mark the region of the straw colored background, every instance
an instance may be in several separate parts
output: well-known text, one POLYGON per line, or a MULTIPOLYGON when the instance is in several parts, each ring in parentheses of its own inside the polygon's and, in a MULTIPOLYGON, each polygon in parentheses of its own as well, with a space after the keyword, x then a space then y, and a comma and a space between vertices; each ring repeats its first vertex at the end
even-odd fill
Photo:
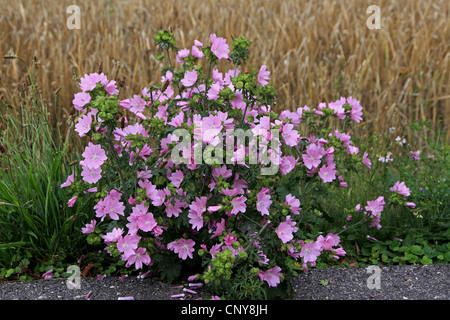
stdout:
MULTIPOLYGON (((124 66, 119 76, 126 77, 127 88, 121 97, 126 98, 151 82, 160 80, 160 66, 154 57, 158 53, 152 38, 159 28, 170 28, 175 32, 178 48, 191 47, 195 38, 207 42, 211 32, 226 38, 231 45, 232 37, 243 35, 253 41, 248 69, 259 69, 261 64, 266 64, 277 93, 277 109, 293 109, 306 105, 314 106, 323 101, 332 101, 349 94, 360 100, 365 110, 364 126, 373 132, 385 133, 389 127, 399 128, 397 133, 406 135, 412 131, 402 132, 400 128, 415 121, 431 120, 432 130, 425 132, 429 137, 441 116, 447 126, 450 121, 450 110, 448 85, 449 63, 449 7, 447 1, 404 0, 388 1, 360 1, 354 0, 306 1, 297 0, 273 1, 230 0, 226 1, 209 0, 159 1, 78 1, 22 0, 10 1, 0 0, 0 55, 14 53, 30 63, 34 55, 40 62, 39 79, 45 96, 52 104, 56 89, 61 88, 58 94, 59 108, 56 115, 62 122, 73 111, 71 100, 77 89, 72 79, 74 66, 81 75, 96 71, 99 61, 103 62, 104 72, 112 78, 115 69, 114 61, 120 61, 124 66), (81 8, 81 30, 71 30, 66 27, 66 8, 74 3, 81 8), (371 14, 365 11, 371 3, 381 7, 381 30, 371 30, 366 27, 366 21, 371 14)), ((26 73, 17 61, 3 61, 0 69, 2 80, 14 87, 26 73)), ((5 92, 1 87, 0 96, 5 92)))

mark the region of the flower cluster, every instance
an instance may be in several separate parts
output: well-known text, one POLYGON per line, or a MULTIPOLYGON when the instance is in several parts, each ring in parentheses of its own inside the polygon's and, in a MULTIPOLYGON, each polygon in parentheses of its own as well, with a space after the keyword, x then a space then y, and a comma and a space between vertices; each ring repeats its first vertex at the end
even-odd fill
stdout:
MULTIPOLYGON (((177 49, 172 32, 161 30, 154 38, 162 53, 157 59, 168 59, 169 66, 163 69, 160 84, 147 88, 127 99, 118 99, 119 91, 114 80, 109 80, 102 72, 85 75, 79 82, 81 92, 76 94, 73 103, 80 114, 74 131, 89 141, 82 155, 80 180, 71 175, 62 187, 75 187, 75 200, 85 192, 93 193, 97 200, 94 208, 97 220, 91 221, 82 231, 92 239, 101 237, 111 255, 126 261, 126 265, 137 269, 150 268, 167 274, 172 267, 163 264, 174 257, 184 261, 192 261, 208 266, 200 277, 207 283, 229 289, 231 276, 259 281, 259 286, 276 287, 282 280, 289 280, 297 271, 314 265, 322 252, 328 251, 337 259, 345 254, 336 234, 320 235, 315 240, 298 238, 304 196, 311 189, 302 189, 300 181, 319 184, 347 188, 345 164, 350 161, 371 169, 371 163, 367 151, 361 155, 358 147, 353 144, 350 134, 327 125, 335 118, 348 126, 361 121, 363 113, 359 101, 351 97, 313 107, 305 106, 293 111, 273 112, 274 88, 269 84, 270 72, 265 64, 255 71, 244 71, 251 42, 242 37, 235 39, 231 48, 225 39, 212 34, 207 42, 196 40, 191 48, 177 49), (176 53, 176 65, 171 65, 170 50, 176 53), (283 180, 296 185, 280 189, 283 180), (310 128, 309 136, 302 136, 301 128, 310 128), (232 66, 220 70, 227 63, 232 66)), ((377 227, 385 199, 381 197, 365 206, 377 227)))

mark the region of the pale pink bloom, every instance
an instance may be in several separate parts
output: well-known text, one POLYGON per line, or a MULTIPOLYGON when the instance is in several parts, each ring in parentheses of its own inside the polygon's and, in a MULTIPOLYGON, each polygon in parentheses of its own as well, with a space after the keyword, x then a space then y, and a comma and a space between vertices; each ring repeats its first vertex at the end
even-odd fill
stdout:
POLYGON ((88 147, 85 148, 85 150, 82 155, 84 158, 84 165, 88 167, 93 168, 95 169, 100 167, 104 162, 107 158, 105 151, 102 149, 100 145, 96 145, 90 142, 89 143, 88 147))
POLYGON ((110 244, 118 241, 122 236, 124 230, 121 228, 113 228, 113 229, 111 232, 107 233, 103 236, 102 237, 104 240, 105 244, 109 245, 110 244))
POLYGON ((367 201, 367 205, 365 208, 366 211, 369 211, 375 216, 382 212, 384 208, 385 201, 383 196, 381 196, 376 199, 377 200, 371 201, 367 201))
POLYGON ((69 207, 73 207, 76 201, 77 201, 77 197, 75 196, 73 197, 70 199, 69 198, 68 205, 69 207))
POLYGON ((214 55, 219 59, 226 59, 229 57, 228 54, 230 52, 228 44, 227 44, 225 39, 220 37, 216 37, 214 33, 213 35, 210 36, 211 42, 212 40, 211 50, 214 55))
POLYGON ((347 253, 346 252, 342 247, 338 247, 338 248, 333 249, 334 253, 333 258, 335 259, 339 259, 339 256, 343 256, 347 253))
POLYGON ((327 166, 322 166, 319 171, 319 175, 322 179, 324 183, 332 182, 332 181, 336 179, 336 174, 337 172, 334 166, 329 166, 329 165, 327 166))
POLYGON ((279 166, 280 170, 283 175, 285 175, 291 171, 295 167, 296 163, 296 161, 294 157, 292 156, 282 156, 280 165, 279 166))
POLYGON ((290 194, 289 193, 286 197, 284 204, 290 207, 290 211, 294 214, 297 215, 299 214, 299 210, 301 210, 300 205, 300 200, 299 200, 290 194))
POLYGON ((194 213, 200 216, 207 210, 206 204, 207 200, 207 197, 202 197, 200 198, 196 197, 196 200, 192 202, 189 206, 190 210, 190 213, 194 213))
POLYGON ((363 156, 362 163, 368 167, 370 170, 371 168, 371 162, 369 158, 368 157, 368 153, 366 152, 364 152, 363 156))
POLYGON ((141 237, 137 235, 127 235, 124 237, 120 237, 117 243, 117 249, 124 254, 124 256, 128 257, 129 255, 133 254, 135 249, 137 249, 139 241, 140 241, 141 237))
POLYGON ((103 212, 109 215, 112 220, 119 220, 119 216, 117 215, 124 215, 124 211, 125 207, 123 203, 118 200, 120 199, 110 197, 106 197, 104 200, 104 207, 105 205, 103 212))
POLYGON ((186 72, 183 79, 181 81, 182 85, 186 87, 190 87, 194 85, 197 80, 197 73, 194 69, 193 71, 186 71, 186 72))
MULTIPOLYGON (((151 263, 151 259, 149 255, 146 253, 146 249, 142 247, 140 247, 127 256, 127 260, 126 267, 130 267, 133 264, 135 264, 136 271, 137 269, 141 269, 143 268, 143 264, 148 265, 151 263)), ((132 299, 128 299, 126 300, 130 300, 132 299)))
POLYGON ((283 243, 287 243, 289 241, 293 239, 293 235, 294 229, 290 223, 286 222, 281 222, 276 230, 276 233, 278 237, 283 243))
POLYGON ((83 91, 90 91, 96 88, 97 83, 99 83, 103 86, 107 85, 108 81, 107 77, 102 73, 101 74, 95 73, 88 74, 90 75, 85 74, 83 78, 80 79, 80 89, 83 91))
POLYGON ((182 238, 177 241, 170 242, 167 246, 167 248, 177 254, 182 260, 186 260, 187 257, 193 259, 193 255, 195 242, 191 239, 186 240, 182 238))
POLYGON ((312 266, 316 264, 315 263, 317 258, 321 253, 321 248, 320 243, 314 242, 308 242, 303 245, 300 253, 300 257, 302 257, 304 263, 310 262, 312 266))
POLYGON ((214 212, 218 211, 223 207, 219 205, 215 206, 209 206, 207 209, 207 211, 211 213, 214 212))
POLYGON ((246 203, 247 198, 243 196, 239 196, 231 200, 232 209, 231 214, 235 215, 239 212, 243 212, 243 214, 246 210, 246 206, 245 201, 246 203))
POLYGON ((316 242, 321 246, 322 250, 335 250, 332 248, 338 245, 340 241, 340 237, 336 234, 330 233, 325 237, 324 238, 321 234, 317 239, 316 242))
POLYGON ((92 233, 95 229, 95 227, 97 222, 94 218, 93 220, 91 220, 90 224, 86 224, 84 228, 81 229, 81 231, 83 234, 87 234, 92 233))
POLYGON ((117 88, 115 79, 108 82, 108 83, 105 87, 106 92, 110 95, 118 95, 119 91, 117 88))
POLYGON ((200 215, 199 215, 193 211, 190 211, 188 215, 189 220, 190 218, 189 223, 191 224, 193 229, 195 229, 200 230, 203 226, 203 217, 200 215))
POLYGON ((134 95, 132 99, 130 99, 130 105, 129 110, 135 114, 144 112, 145 108, 147 102, 140 96, 138 95, 134 95))
POLYGON ((416 204, 412 202, 406 202, 406 206, 413 208, 417 207, 416 206, 416 204))
POLYGON ((178 217, 179 215, 182 211, 182 202, 178 199, 169 198, 167 202, 164 203, 166 207, 166 213, 169 218, 173 216, 178 217), (172 205, 172 200, 175 203, 173 204, 172 205))
POLYGON ((170 182, 177 188, 179 188, 184 178, 184 175, 182 171, 180 170, 175 170, 177 171, 173 172, 169 178, 170 182))
POLYGON ((269 215, 269 209, 272 203, 272 200, 270 200, 271 197, 269 193, 269 189, 265 187, 263 187, 260 191, 257 196, 257 200, 256 207, 259 212, 264 216, 265 215, 269 215))
POLYGON ((173 127, 177 127, 181 126, 182 123, 184 123, 184 112, 182 111, 180 111, 180 113, 176 115, 176 116, 172 118, 170 122, 168 122, 168 125, 175 126, 173 127))
POLYGON ((82 176, 84 181, 90 183, 90 184, 98 182, 101 178, 102 177, 101 174, 102 170, 101 167, 95 168, 91 168, 87 166, 83 166, 83 171, 82 169, 81 176, 82 176))
POLYGON ((80 135, 78 136, 83 137, 91 130, 92 120, 92 116, 88 114, 89 115, 83 115, 82 117, 78 118, 78 120, 75 126, 75 131, 80 135))
POLYGON ((179 50, 176 56, 176 61, 181 64, 185 62, 184 61, 183 59, 189 56, 190 52, 189 49, 185 48, 186 49, 179 50))
POLYGON ((286 123, 282 128, 282 136, 284 140, 287 145, 292 147, 295 146, 299 143, 300 139, 300 135, 298 134, 297 130, 293 129, 294 125, 289 123, 286 123))
POLYGON ((306 148, 306 153, 302 154, 303 162, 304 160, 304 165, 309 169, 316 168, 320 165, 321 161, 321 159, 326 153, 325 149, 320 145, 314 143, 310 143, 306 148))
POLYGON ((281 268, 278 266, 276 266, 271 269, 270 269, 263 273, 262 270, 258 275, 261 280, 265 281, 268 283, 269 287, 277 287, 277 286, 280 282, 280 278, 283 276, 281 272, 280 274, 281 268))
POLYGON ((270 80, 269 74, 270 76, 270 71, 267 71, 266 69, 266 65, 262 65, 258 73, 257 78, 258 82, 263 86, 267 85, 268 83, 268 81, 266 80, 270 80))
POLYGON ((213 168, 212 171, 212 176, 216 178, 217 178, 220 176, 221 176, 226 179, 230 178, 232 176, 232 172, 234 172, 230 169, 228 169, 226 165, 224 165, 218 168, 213 168))
POLYGON ((345 102, 345 98, 341 98, 341 99, 334 102, 330 102, 328 105, 329 108, 334 111, 334 114, 338 116, 338 118, 342 120, 345 119, 345 110, 343 107, 346 101, 345 102))
POLYGON ((204 55, 201 49, 199 49, 195 44, 193 47, 192 45, 191 53, 192 51, 192 56, 194 56, 196 58, 202 58, 204 55))
POLYGON ((148 213, 141 215, 137 218, 138 224, 139 229, 145 232, 149 232, 153 230, 157 225, 152 213, 148 213))
POLYGON ((346 100, 348 101, 346 102, 352 106, 352 108, 350 112, 350 119, 358 123, 362 120, 362 114, 363 116, 362 107, 359 101, 351 97, 348 97, 346 100))
POLYGON ((74 105, 75 109, 76 109, 79 111, 84 111, 84 106, 90 102, 91 98, 90 94, 86 92, 79 92, 74 95, 74 100, 73 98, 72 102, 74 105))
POLYGON ((399 194, 404 196, 407 197, 410 195, 410 189, 406 186, 404 182, 397 181, 394 185, 394 186, 390 188, 391 191, 396 192, 399 194))
POLYGON ((61 188, 70 186, 74 181, 74 171, 72 174, 68 176, 67 180, 60 186, 61 188))

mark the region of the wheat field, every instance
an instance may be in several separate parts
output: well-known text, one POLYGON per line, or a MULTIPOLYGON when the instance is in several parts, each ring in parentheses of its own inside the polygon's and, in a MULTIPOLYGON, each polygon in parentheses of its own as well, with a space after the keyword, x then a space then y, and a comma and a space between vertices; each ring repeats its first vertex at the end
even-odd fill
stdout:
MULTIPOLYGON (((133 0, 129 1, 109 0, 88 1, 64 0, 0 0, 0 52, 2 56, 13 53, 31 64, 34 55, 40 63, 38 77, 44 96, 52 104, 58 91, 58 107, 54 116, 64 124, 70 114, 74 112, 71 101, 78 88, 73 78, 75 68, 80 75, 97 71, 99 63, 103 63, 103 71, 111 77, 116 73, 118 64, 122 65, 119 76, 126 79, 126 87, 121 93, 121 98, 126 98, 150 83, 160 82, 160 64, 155 58, 158 52, 152 37, 161 28, 171 28, 176 36, 178 49, 190 48, 194 40, 207 41, 211 32, 225 38, 231 45, 232 37, 245 36, 253 42, 247 67, 250 71, 266 64, 277 94, 276 110, 295 109, 303 105, 315 106, 322 101, 329 102, 350 95, 360 100, 365 112, 363 126, 368 132, 387 133, 389 126, 398 128, 396 133, 414 139, 413 132, 405 125, 428 120, 432 126, 424 132, 426 136, 432 136, 440 118, 446 127, 450 122, 450 94, 448 88, 449 64, 449 6, 447 0, 399 0, 395 1, 321 0, 225 0, 165 0, 153 1, 133 0), (380 29, 371 30, 365 24, 371 13, 365 12, 370 4, 380 6, 381 22, 380 29), (81 8, 80 30, 67 28, 66 22, 70 15, 65 9, 74 4, 81 8)), ((14 88, 25 75, 25 68, 16 60, 3 60, 0 71, 1 80, 14 88)), ((5 89, 0 87, 0 96, 5 95, 5 89)))

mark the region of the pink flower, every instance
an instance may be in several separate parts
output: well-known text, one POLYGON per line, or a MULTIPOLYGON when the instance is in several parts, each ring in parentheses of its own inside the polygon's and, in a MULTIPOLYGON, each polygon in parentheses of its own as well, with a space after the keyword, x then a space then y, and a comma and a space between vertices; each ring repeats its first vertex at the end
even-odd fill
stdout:
POLYGON ((270 76, 270 71, 266 71, 266 65, 262 65, 258 73, 257 78, 259 83, 263 86, 267 85, 268 83, 267 79, 268 80, 270 80, 269 74, 270 76))
POLYGON ((219 59, 226 59, 229 57, 228 54, 230 52, 228 44, 227 44, 225 39, 220 37, 216 37, 215 35, 211 35, 210 37, 212 42, 211 49, 212 53, 219 59))
POLYGON ((296 161, 294 157, 292 156, 284 156, 281 158, 281 162, 279 167, 282 174, 285 175, 291 171, 292 171, 296 164, 296 161))
POLYGON ((269 287, 277 287, 277 286, 280 282, 280 278, 283 276, 281 272, 280 274, 281 268, 278 266, 276 266, 271 269, 270 269, 263 273, 262 270, 258 275, 261 280, 265 281, 268 283, 269 287))
POLYGON ((321 246, 322 250, 335 250, 332 248, 338 245, 340 241, 340 237, 336 234, 330 233, 324 238, 321 234, 317 239, 316 242, 321 246))
POLYGON ((119 91, 117 88, 115 79, 108 82, 108 83, 105 87, 106 92, 110 95, 118 95, 119 91))
POLYGON ((371 201, 367 201, 367 205, 365 208, 366 211, 369 211, 375 216, 382 212, 384 208, 385 201, 383 196, 381 196, 376 199, 377 200, 371 201))
POLYGON ((208 209, 206 207, 207 197, 202 197, 200 198, 196 197, 196 200, 192 202, 189 206, 190 210, 190 213, 194 213, 200 216, 208 209))
POLYGON ((286 222, 281 222, 276 231, 276 233, 278 237, 283 243, 287 243, 289 241, 293 239, 293 234, 292 234, 294 231, 295 230, 290 223, 286 222))
POLYGON ((141 237, 136 235, 127 235, 124 237, 119 238, 118 242, 117 243, 117 248, 120 252, 124 253, 125 257, 127 257, 132 254, 134 254, 134 250, 137 249, 139 241, 140 241, 141 237))
POLYGON ((193 45, 191 50, 192 52, 192 56, 194 56, 196 58, 202 58, 204 55, 201 49, 200 50, 197 46, 193 45))
POLYGON ((193 229, 195 229, 200 230, 203 226, 203 217, 200 215, 199 215, 193 211, 190 211, 188 215, 189 220, 190 218, 189 223, 191 224, 193 229))
POLYGON ((304 165, 309 169, 316 168, 320 165, 321 161, 321 159, 326 153, 325 149, 323 147, 313 143, 312 143, 306 147, 306 153, 302 154, 302 158, 304 162, 304 165))
POLYGON ((81 229, 81 231, 83 234, 87 234, 92 233, 95 229, 96 223, 97 223, 95 219, 94 219, 92 220, 91 220, 90 224, 86 224, 86 226, 85 227, 81 229))
POLYGON ((233 214, 235 215, 239 212, 243 212, 243 214, 246 210, 246 206, 245 201, 246 203, 247 198, 243 196, 239 196, 231 200, 232 209, 231 214, 233 214))
POLYGON ((324 183, 326 183, 331 182, 336 179, 336 174, 337 172, 334 166, 329 166, 322 166, 320 170, 319 171, 319 175, 322 179, 324 183))
POLYGON ((362 120, 362 114, 363 116, 362 107, 359 101, 350 97, 346 99, 348 104, 349 104, 353 107, 352 108, 350 112, 350 119, 358 123, 362 120))
POLYGON ((300 201, 296 198, 290 194, 289 193, 286 197, 284 204, 285 205, 290 207, 290 211, 294 214, 297 215, 299 214, 299 210, 301 210, 300 205, 300 201))
POLYGON ((100 74, 96 73, 92 73, 88 75, 86 73, 84 77, 80 79, 80 89, 83 91, 91 91, 96 88, 97 83, 99 83, 103 86, 107 85, 108 81, 107 77, 102 73, 100 74))
POLYGON ((127 260, 126 267, 130 267, 133 264, 135 264, 136 271, 137 269, 141 269, 143 268, 143 264, 148 265, 151 263, 151 259, 149 255, 146 253, 146 249, 142 247, 140 247, 127 256, 127 260))
POLYGON ((133 98, 130 99, 130 105, 129 110, 135 114, 144 112, 146 104, 146 101, 143 99, 138 95, 134 95, 133 98))
POLYGON ((101 237, 104 239, 105 244, 109 245, 110 244, 118 241, 122 236, 124 230, 121 228, 113 228, 113 230, 101 237))
POLYGON ((73 207, 76 201, 77 201, 77 197, 75 196, 73 197, 70 199, 69 198, 68 205, 69 207, 73 207))
POLYGON ((180 170, 175 170, 177 171, 173 172, 169 178, 170 182, 177 188, 179 188, 182 181, 183 181, 184 177, 184 175, 182 171, 180 170))
POLYGON ((67 180, 60 186, 61 188, 70 186, 74 181, 74 171, 72 174, 68 176, 67 180))
POLYGON ((92 168, 85 166, 83 166, 83 171, 81 172, 81 176, 82 176, 84 181, 90 183, 90 184, 95 183, 100 180, 102 176, 101 175, 102 170, 100 167, 96 168, 92 168))
POLYGON ((300 257, 302 257, 304 263, 310 262, 312 266, 315 265, 315 264, 317 258, 321 253, 321 248, 320 243, 316 242, 308 242, 303 245, 300 253, 300 257))
POLYGON ((369 158, 368 157, 368 153, 366 152, 364 152, 363 156, 362 163, 368 167, 370 170, 371 168, 371 162, 369 158))
POLYGON ((193 71, 186 71, 184 78, 181 81, 182 85, 186 87, 190 87, 194 85, 197 80, 197 73, 194 69, 193 71))
POLYGON ((286 123, 282 128, 282 136, 285 141, 285 142, 287 145, 292 147, 297 145, 298 144, 300 140, 300 136, 297 131, 298 130, 293 129, 294 125, 289 123, 286 123))
POLYGON ((88 114, 89 115, 83 115, 82 117, 78 118, 78 121, 76 125, 75 126, 75 131, 80 135, 78 136, 83 137, 91 130, 92 120, 92 116, 88 114))
POLYGON ((95 169, 100 167, 104 162, 107 158, 105 151, 102 149, 100 145, 96 145, 90 142, 89 143, 88 147, 85 148, 85 150, 82 155, 84 158, 84 164, 88 167, 95 169))
POLYGON ((147 214, 140 215, 137 219, 139 229, 145 232, 149 232, 153 230, 157 225, 152 213, 145 213, 147 214))
POLYGON ((74 100, 73 98, 72 102, 74 105, 75 109, 76 109, 79 111, 84 111, 84 106, 90 102, 91 98, 90 94, 86 92, 79 92, 74 95, 74 100))
POLYGON ((269 189, 265 187, 263 187, 260 191, 257 196, 257 200, 256 207, 259 212, 264 216, 265 215, 269 215, 269 209, 272 203, 270 199, 271 197, 269 193, 269 189))
POLYGON ((416 207, 416 204, 412 202, 406 202, 406 204, 405 205, 409 207, 414 208, 416 207))
POLYGON ((229 246, 233 243, 237 241, 237 239, 234 235, 230 234, 228 234, 224 237, 224 241, 227 246, 229 246))
POLYGON ((167 248, 177 254, 182 260, 186 260, 187 257, 193 259, 193 255, 195 242, 191 239, 186 240, 182 238, 177 241, 170 242, 167 246, 167 248))
POLYGON ((390 188, 391 191, 396 192, 399 194, 404 196, 407 197, 410 195, 410 189, 406 186, 404 182, 397 181, 394 185, 394 186, 390 188))

